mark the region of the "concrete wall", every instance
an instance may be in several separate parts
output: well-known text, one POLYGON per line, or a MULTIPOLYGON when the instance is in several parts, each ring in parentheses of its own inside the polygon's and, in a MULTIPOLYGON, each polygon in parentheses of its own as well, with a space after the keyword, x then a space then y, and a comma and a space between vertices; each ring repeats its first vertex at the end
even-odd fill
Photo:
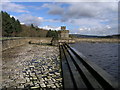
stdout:
POLYGON ((52 39, 53 38, 22 38, 18 39, 11 39, 7 40, 9 39, 5 40, 2 40, 2 51, 6 50, 7 49, 12 48, 26 44, 30 43, 28 42, 35 43, 46 43, 50 44, 52 39))

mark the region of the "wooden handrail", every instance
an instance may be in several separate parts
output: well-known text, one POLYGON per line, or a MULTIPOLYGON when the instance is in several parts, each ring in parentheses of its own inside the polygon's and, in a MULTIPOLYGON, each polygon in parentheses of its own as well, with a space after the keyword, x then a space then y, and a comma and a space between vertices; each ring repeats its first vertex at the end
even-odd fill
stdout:
MULTIPOLYGON (((64 86, 66 86, 66 84, 69 86, 68 84, 71 83, 73 83, 74 87, 78 89, 81 87, 82 88, 94 89, 95 88, 108 89, 108 88, 113 90, 118 88, 118 82, 110 75, 98 66, 92 62, 87 59, 85 59, 87 58, 75 49, 71 47, 67 44, 63 44, 61 45, 60 46, 60 50, 62 63, 63 61, 63 54, 64 56, 64 62, 65 62, 67 63, 62 65, 63 75, 64 73, 63 79, 64 86), (69 73, 72 79, 70 80, 72 81, 66 81, 69 83, 65 83, 64 83, 66 79, 64 77, 66 73, 67 72, 64 72, 64 67, 68 67, 69 68, 65 71, 70 72, 69 73), (75 79, 79 77, 83 78, 81 80, 79 79, 77 80, 75 79), (80 82, 82 83, 84 82, 83 86, 81 86, 80 82), (78 73, 79 71, 79 75, 78 73), (77 83, 78 82, 80 83, 77 83)), ((69 87, 64 87, 64 88, 68 88, 69 87)))

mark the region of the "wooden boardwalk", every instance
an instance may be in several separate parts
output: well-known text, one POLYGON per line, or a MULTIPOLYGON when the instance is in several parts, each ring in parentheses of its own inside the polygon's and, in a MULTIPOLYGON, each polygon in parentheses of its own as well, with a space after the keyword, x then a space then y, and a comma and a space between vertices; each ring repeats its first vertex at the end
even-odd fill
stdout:
POLYGON ((92 90, 95 89, 106 90, 104 89, 109 90, 107 89, 113 90, 118 88, 118 84, 115 79, 112 78, 114 77, 112 77, 107 73, 95 64, 87 60, 86 59, 81 53, 75 50, 75 49, 64 43, 65 44, 59 45, 60 50, 60 54, 62 62, 61 63, 62 70, 63 82, 63 88, 65 89, 69 89, 71 88, 76 90, 79 89, 88 89, 92 90))

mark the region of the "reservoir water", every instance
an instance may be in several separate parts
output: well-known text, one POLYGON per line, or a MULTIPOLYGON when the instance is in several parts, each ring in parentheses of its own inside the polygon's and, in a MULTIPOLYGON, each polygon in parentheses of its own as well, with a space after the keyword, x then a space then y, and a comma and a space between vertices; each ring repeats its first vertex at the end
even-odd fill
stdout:
POLYGON ((110 74, 111 75, 116 79, 118 80, 118 79, 120 80, 119 76, 118 78, 118 73, 120 73, 120 71, 117 69, 120 67, 119 60, 119 56, 120 56, 118 52, 120 50, 119 46, 120 48, 120 42, 119 44, 117 43, 97 43, 83 42, 79 42, 74 44, 69 44, 76 49, 76 50, 80 52, 90 60, 95 63, 100 67, 110 74))

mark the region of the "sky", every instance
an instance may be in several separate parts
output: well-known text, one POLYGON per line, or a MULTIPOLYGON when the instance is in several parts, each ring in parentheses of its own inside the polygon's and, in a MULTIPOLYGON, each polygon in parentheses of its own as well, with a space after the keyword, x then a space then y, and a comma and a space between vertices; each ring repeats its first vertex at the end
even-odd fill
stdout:
POLYGON ((36 0, 36 2, 34 1, 35 2, 28 0, 31 2, 17 2, 9 0, 4 0, 4 2, 2 2, 2 10, 7 12, 12 16, 13 16, 21 22, 21 24, 33 24, 41 28, 47 29, 60 30, 61 25, 62 26, 66 26, 69 31, 70 29, 70 33, 76 34, 89 35, 94 35, 101 36, 117 34, 119 33, 118 30, 118 2, 115 2, 110 0, 111 2, 106 1, 102 0, 103 2, 82 2, 75 2, 71 1, 61 2, 50 2, 52 1, 41 2, 36 0))

